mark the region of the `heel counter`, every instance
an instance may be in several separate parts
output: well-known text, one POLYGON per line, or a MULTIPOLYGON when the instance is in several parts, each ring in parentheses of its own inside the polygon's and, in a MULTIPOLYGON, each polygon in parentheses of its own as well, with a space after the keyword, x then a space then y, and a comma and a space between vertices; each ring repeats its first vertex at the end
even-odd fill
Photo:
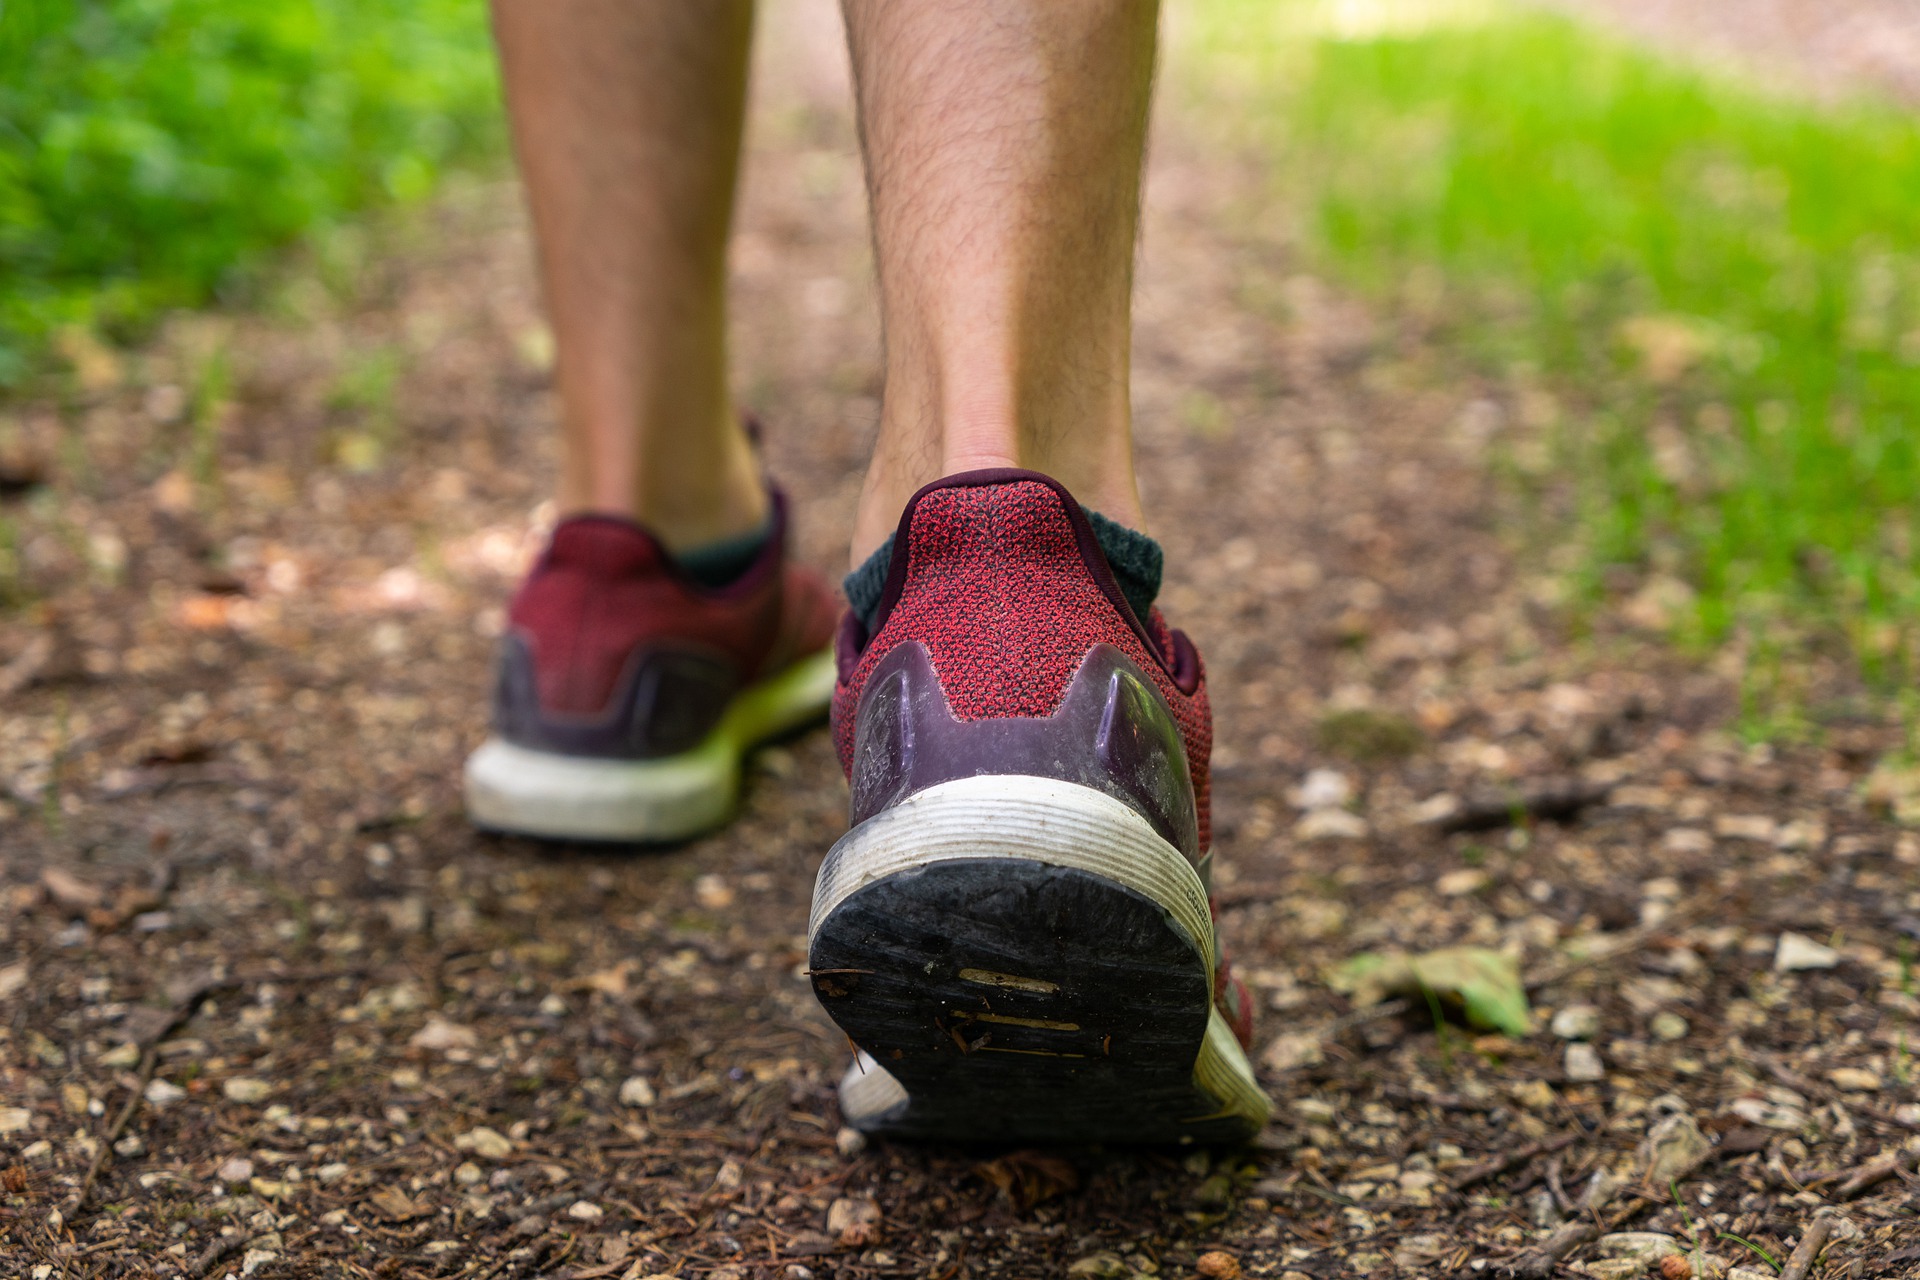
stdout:
POLYGON ((1160 836, 1196 863, 1201 853, 1196 804, 1182 733, 1166 703, 1134 662, 1113 645, 1099 644, 1088 651, 1050 715, 969 719, 958 716, 924 644, 909 641, 894 647, 869 675, 851 726, 850 819, 857 824, 920 791, 959 778, 992 775, 1042 777, 1089 787, 1123 802, 1146 819, 1160 836))

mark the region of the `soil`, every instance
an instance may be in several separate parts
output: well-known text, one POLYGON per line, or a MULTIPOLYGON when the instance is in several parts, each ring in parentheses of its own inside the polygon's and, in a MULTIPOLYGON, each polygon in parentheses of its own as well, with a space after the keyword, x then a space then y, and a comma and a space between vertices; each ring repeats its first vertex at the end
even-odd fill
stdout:
MULTIPOLYGON (((1801 669, 1820 731, 1788 747, 1740 738, 1741 655, 1680 656, 1659 641, 1663 584, 1625 585, 1615 606, 1575 615, 1514 536, 1526 511, 1494 463, 1526 469, 1549 390, 1462 373, 1414 317, 1374 315, 1306 272, 1261 202, 1249 168, 1188 117, 1175 51, 1148 196, 1136 377, 1143 484, 1171 569, 1164 605, 1206 652, 1218 719, 1216 830, 1224 936, 1262 1006, 1261 1059, 1278 1115, 1246 1150, 1008 1150, 869 1144, 841 1127, 832 1089, 849 1051, 799 976, 811 874, 844 825, 844 782, 821 732, 761 754, 739 822, 683 849, 604 851, 479 836, 461 818, 457 766, 484 733, 489 660, 507 594, 549 519, 553 408, 524 225, 510 184, 472 183, 377 237, 353 273, 316 261, 253 312, 182 320, 132 355, 74 345, 70 385, 6 410, 1 513, 23 584, 0 626, 0 1271, 16 1276, 695 1277, 1263 1276, 1704 1273, 1894 1276, 1916 1273, 1912 947, 1920 932, 1915 779, 1895 766, 1904 743, 1834 664, 1801 669), (1514 955, 1536 1006, 1530 1035, 1486 1035, 1403 1000, 1363 1008, 1328 985, 1328 966, 1360 953, 1466 945, 1514 955), (1582 1202, 1604 1172, 1625 1184, 1582 1202)), ((770 464, 795 496, 803 557, 838 569, 877 408, 877 341, 861 182, 834 31, 809 10, 770 12, 736 260, 740 396, 767 420, 770 464)))

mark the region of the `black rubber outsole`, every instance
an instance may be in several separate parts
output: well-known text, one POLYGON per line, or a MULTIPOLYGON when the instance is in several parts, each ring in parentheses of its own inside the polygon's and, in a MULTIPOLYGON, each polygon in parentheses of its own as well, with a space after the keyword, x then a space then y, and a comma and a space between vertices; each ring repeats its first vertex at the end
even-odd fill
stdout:
POLYGON ((1250 1125, 1196 1085, 1193 1074, 1212 1011, 1212 982, 1203 949, 1152 899, 1096 874, 1030 860, 1002 857, 953 859, 890 875, 853 893, 822 919, 811 940, 809 960, 815 994, 853 1042, 905 1088, 907 1098, 879 1114, 848 1118, 872 1134, 947 1140, 1036 1143, 1226 1143, 1247 1139, 1250 1125))

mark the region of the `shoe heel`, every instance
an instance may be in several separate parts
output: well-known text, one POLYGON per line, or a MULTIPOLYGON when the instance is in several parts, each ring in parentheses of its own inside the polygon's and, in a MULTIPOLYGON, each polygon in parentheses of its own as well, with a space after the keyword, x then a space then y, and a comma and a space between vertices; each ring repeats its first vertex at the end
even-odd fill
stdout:
POLYGON ((958 779, 918 792, 856 827, 834 847, 820 871, 808 934, 813 987, 827 1010, 864 1053, 842 1090, 848 1121, 871 1132, 981 1140, 1052 1141, 1217 1142, 1243 1139, 1264 1124, 1269 1108, 1236 1041, 1214 1008, 1215 941, 1204 887, 1190 862, 1131 807, 1098 790, 1047 778, 1002 775, 958 779))

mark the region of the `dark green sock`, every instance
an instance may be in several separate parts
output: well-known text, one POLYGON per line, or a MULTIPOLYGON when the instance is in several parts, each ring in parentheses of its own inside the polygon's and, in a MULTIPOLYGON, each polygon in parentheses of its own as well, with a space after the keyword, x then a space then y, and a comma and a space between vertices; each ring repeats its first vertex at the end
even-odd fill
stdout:
POLYGON ((716 589, 730 585, 744 575, 760 557, 773 531, 773 519, 770 513, 756 529, 673 554, 673 559, 685 574, 704 587, 716 589))
MULTIPOLYGON (((1160 544, 1151 537, 1090 510, 1086 513, 1097 542, 1110 566, 1122 594, 1137 616, 1144 620, 1158 593, 1163 576, 1164 554, 1160 544)), ((892 535, 843 581, 843 589, 854 612, 872 635, 876 614, 890 566, 894 542, 892 535)))

